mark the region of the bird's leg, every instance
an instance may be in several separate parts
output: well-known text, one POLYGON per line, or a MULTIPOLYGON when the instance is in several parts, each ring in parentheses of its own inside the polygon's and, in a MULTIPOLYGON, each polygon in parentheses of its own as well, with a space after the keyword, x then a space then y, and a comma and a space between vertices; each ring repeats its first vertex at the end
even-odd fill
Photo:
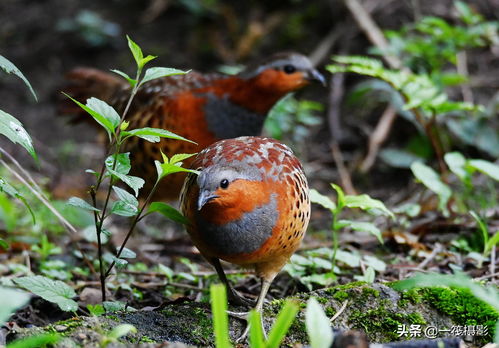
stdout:
MULTIPOLYGON (((260 322, 265 339, 267 338, 265 330, 263 324, 263 306, 265 299, 267 293, 270 287, 272 280, 269 280, 262 278, 261 283, 261 290, 258 298, 257 303, 254 309, 260 314, 260 322)), ((236 343, 240 343, 241 342, 248 336, 249 330, 250 328, 248 322, 243 333, 236 341, 236 343)), ((244 319, 248 320, 247 314, 246 312, 246 318, 244 319)))
POLYGON ((252 306, 253 304, 252 302, 244 298, 235 291, 229 282, 222 267, 218 258, 212 258, 208 260, 214 267, 219 277, 219 278, 226 287, 229 302, 234 305, 247 306, 252 306))

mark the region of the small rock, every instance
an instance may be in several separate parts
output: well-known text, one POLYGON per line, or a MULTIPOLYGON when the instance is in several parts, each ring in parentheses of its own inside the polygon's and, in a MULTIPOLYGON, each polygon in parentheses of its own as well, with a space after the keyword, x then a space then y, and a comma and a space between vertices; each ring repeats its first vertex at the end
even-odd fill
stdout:
POLYGON ((57 332, 63 332, 67 330, 68 328, 68 326, 64 325, 55 325, 54 328, 57 332))

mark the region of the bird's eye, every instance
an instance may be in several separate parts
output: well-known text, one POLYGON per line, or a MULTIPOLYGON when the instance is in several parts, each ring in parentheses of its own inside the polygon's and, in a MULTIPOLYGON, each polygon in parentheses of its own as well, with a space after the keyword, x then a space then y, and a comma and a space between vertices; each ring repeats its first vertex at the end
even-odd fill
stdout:
POLYGON ((293 65, 292 65, 289 64, 284 66, 283 71, 288 74, 291 74, 295 72, 296 71, 296 67, 293 65))
POLYGON ((226 189, 229 185, 229 181, 227 179, 223 179, 222 181, 221 179, 220 186, 222 189, 226 189))

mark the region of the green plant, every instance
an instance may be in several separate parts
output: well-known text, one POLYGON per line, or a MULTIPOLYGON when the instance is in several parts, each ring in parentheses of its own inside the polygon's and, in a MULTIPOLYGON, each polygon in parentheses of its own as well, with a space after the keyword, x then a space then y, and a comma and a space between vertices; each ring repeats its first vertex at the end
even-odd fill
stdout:
POLYGON ((139 190, 144 186, 144 179, 129 175, 131 168, 129 153, 120 152, 131 137, 139 137, 144 141, 159 142, 161 138, 175 139, 181 141, 190 141, 167 130, 151 128, 128 129, 129 124, 126 120, 128 110, 139 88, 146 82, 162 77, 186 73, 176 69, 157 67, 149 68, 143 72, 145 65, 156 57, 150 55, 144 56, 140 47, 127 36, 129 46, 137 66, 135 79, 125 73, 117 70, 112 71, 125 78, 131 86, 130 96, 124 110, 121 115, 112 107, 103 101, 96 98, 90 98, 83 104, 69 96, 72 100, 89 114, 98 123, 103 127, 109 138, 108 156, 99 171, 86 170, 96 176, 96 183, 90 188, 91 204, 79 197, 72 197, 68 203, 93 213, 95 233, 98 246, 98 255, 100 279, 103 302, 106 298, 105 285, 106 279, 115 266, 122 266, 128 263, 127 258, 135 258, 135 253, 125 247, 137 223, 145 216, 153 212, 158 212, 175 221, 185 222, 181 214, 173 208, 164 203, 156 202, 149 204, 159 182, 167 175, 179 172, 196 172, 181 167, 182 161, 194 154, 178 154, 168 158, 162 154, 163 162, 155 161, 157 172, 157 178, 152 188, 140 206, 138 200, 139 190), (104 222, 112 214, 129 217, 133 217, 131 224, 125 239, 115 255, 105 255, 103 250, 104 236, 110 233, 104 228, 104 222), (107 185, 104 204, 99 205, 97 201, 97 193, 106 181, 107 185), (115 185, 120 182, 132 189, 133 194, 115 185), (116 199, 112 201, 111 196, 114 191, 116 199))
MULTIPOLYGON (((464 273, 458 273, 453 275, 431 274, 425 274, 419 273, 412 277, 398 282, 394 284, 394 288, 398 290, 407 290, 415 288, 428 287, 449 287, 469 290, 477 299, 483 302, 486 306, 490 306, 499 315, 499 292, 495 286, 483 286, 471 280, 464 273)), ((499 321, 497 321, 494 330, 495 334, 494 339, 495 343, 499 343, 499 321)))
MULTIPOLYGON (((286 301, 280 311, 269 333, 268 339, 265 339, 261 324, 260 314, 254 310, 250 311, 248 319, 248 324, 250 325, 249 338, 249 343, 251 348, 275 348, 279 347, 289 329, 299 310, 298 304, 292 301, 286 301)), ((210 289, 216 345, 217 348, 227 348, 232 347, 229 341, 229 334, 227 308, 227 299, 225 286, 221 284, 213 284, 210 289)))
POLYGON ((28 337, 19 339, 7 345, 7 348, 24 348, 41 347, 45 347, 48 345, 54 346, 61 338, 59 335, 51 333, 46 333, 44 334, 35 335, 28 337))
POLYGON ((131 333, 135 333, 138 331, 137 330, 133 325, 129 324, 122 324, 113 328, 109 333, 105 334, 101 340, 100 345, 100 347, 104 348, 113 343, 117 343, 120 338, 127 335, 131 333))
POLYGON ((315 298, 311 297, 307 302, 305 317, 306 328, 310 343, 311 348, 330 348, 333 342, 333 333, 330 321, 327 317, 322 308, 315 298))
POLYGON ((380 243, 383 243, 381 232, 373 223, 364 221, 340 220, 339 216, 343 212, 345 208, 355 208, 363 210, 372 215, 377 216, 383 215, 394 218, 393 213, 385 207, 385 205, 380 201, 372 198, 366 194, 358 195, 345 195, 342 189, 337 185, 331 184, 332 188, 337 192, 337 202, 332 201, 329 197, 323 195, 314 189, 310 190, 310 196, 311 202, 318 204, 327 209, 331 212, 333 219, 331 226, 333 241, 333 254, 330 256, 334 266, 338 250, 338 233, 340 229, 347 228, 358 231, 364 231, 376 236, 380 243))

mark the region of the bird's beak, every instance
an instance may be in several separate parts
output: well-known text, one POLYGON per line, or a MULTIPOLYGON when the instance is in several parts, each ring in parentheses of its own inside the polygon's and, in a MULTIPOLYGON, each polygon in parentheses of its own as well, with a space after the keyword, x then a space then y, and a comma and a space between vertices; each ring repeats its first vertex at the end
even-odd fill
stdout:
POLYGON ((203 190, 205 191, 201 191, 198 198, 198 211, 202 209, 202 207, 210 201, 220 196, 212 194, 210 191, 206 190, 203 190))
POLYGON ((319 82, 324 86, 326 86, 326 81, 324 77, 320 72, 315 69, 311 69, 313 70, 309 70, 307 73, 306 79, 313 81, 314 80, 319 82))

